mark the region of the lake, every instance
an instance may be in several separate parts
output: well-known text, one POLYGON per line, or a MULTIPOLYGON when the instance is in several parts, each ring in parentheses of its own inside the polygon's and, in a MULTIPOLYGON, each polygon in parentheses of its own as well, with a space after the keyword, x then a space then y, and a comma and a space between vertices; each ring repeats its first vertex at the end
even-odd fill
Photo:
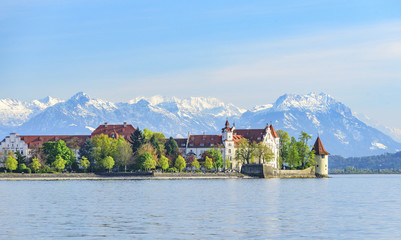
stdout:
POLYGON ((237 179, 215 180, 159 180, 55 181, 0 181, 0 239, 97 239, 101 238, 120 239, 300 239, 401 239, 401 175, 331 175, 330 179, 237 179))

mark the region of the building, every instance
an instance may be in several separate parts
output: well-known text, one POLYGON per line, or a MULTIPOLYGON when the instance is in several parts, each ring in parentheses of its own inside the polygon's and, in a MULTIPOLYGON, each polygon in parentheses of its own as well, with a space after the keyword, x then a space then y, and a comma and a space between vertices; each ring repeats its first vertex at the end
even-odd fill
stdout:
POLYGON ((325 149, 320 139, 320 137, 319 136, 316 140, 316 141, 312 150, 316 151, 315 152, 315 162, 316 160, 315 172, 317 177, 328 177, 328 155, 331 155, 325 149))
POLYGON ((242 164, 234 158, 240 140, 245 138, 254 143, 259 143, 261 142, 270 148, 274 154, 274 158, 269 162, 262 160, 262 162, 270 165, 275 168, 278 168, 279 152, 279 138, 272 125, 267 124, 267 126, 263 129, 236 129, 234 124, 231 128, 228 121, 226 121, 225 126, 222 130, 222 133, 218 135, 206 135, 205 133, 201 135, 194 135, 188 134, 188 138, 175 139, 181 152, 188 156, 188 155, 192 154, 199 159, 206 150, 215 148, 220 150, 224 160, 228 159, 231 163, 233 169, 239 170, 242 164))
POLYGON ((43 143, 51 141, 57 141, 61 140, 65 141, 70 148, 73 148, 78 158, 78 150, 83 144, 87 138, 92 138, 98 135, 103 134, 107 135, 112 138, 117 138, 121 136, 128 140, 130 136, 135 130, 133 126, 125 122, 119 125, 110 125, 109 126, 107 122, 102 125, 98 126, 90 135, 19 135, 15 133, 10 133, 0 144, 0 167, 4 167, 4 163, 8 155, 9 150, 15 152, 13 153, 20 152, 24 156, 31 159, 31 152, 38 148, 42 146, 43 143))
POLYGON ((132 133, 136 130, 132 125, 128 124, 125 121, 123 124, 117 125, 110 125, 106 122, 102 125, 100 125, 92 132, 91 137, 92 138, 97 135, 98 135, 102 134, 107 135, 111 138, 115 139, 119 137, 120 136, 127 140, 128 140, 132 133))

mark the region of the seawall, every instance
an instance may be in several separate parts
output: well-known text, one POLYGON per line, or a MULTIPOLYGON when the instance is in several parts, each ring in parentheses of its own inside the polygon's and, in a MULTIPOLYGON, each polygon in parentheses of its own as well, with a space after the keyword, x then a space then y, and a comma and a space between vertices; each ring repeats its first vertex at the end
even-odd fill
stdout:
POLYGON ((316 178, 315 169, 316 168, 312 167, 302 170, 283 170, 277 169, 265 164, 244 164, 241 169, 241 173, 242 173, 249 176, 263 178, 316 178))

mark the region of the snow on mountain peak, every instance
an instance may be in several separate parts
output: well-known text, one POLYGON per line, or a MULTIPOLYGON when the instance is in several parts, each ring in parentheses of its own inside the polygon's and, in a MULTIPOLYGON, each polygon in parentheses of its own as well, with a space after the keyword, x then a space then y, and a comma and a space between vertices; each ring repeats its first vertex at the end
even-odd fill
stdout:
POLYGON ((278 98, 278 99, 273 105, 274 111, 287 111, 291 109, 297 109, 302 111, 319 112, 325 112, 333 108, 337 108, 340 106, 345 109, 336 109, 342 111, 350 111, 344 105, 337 101, 329 95, 324 93, 318 93, 320 94, 312 93, 308 93, 310 94, 302 95, 290 94, 286 94, 278 98))

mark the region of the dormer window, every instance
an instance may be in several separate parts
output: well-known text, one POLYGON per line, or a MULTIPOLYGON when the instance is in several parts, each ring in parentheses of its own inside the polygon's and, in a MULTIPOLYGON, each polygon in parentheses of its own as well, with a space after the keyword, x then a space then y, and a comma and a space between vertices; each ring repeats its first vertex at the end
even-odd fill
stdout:
POLYGON ((211 136, 211 140, 214 140, 213 136, 212 138, 211 136))

